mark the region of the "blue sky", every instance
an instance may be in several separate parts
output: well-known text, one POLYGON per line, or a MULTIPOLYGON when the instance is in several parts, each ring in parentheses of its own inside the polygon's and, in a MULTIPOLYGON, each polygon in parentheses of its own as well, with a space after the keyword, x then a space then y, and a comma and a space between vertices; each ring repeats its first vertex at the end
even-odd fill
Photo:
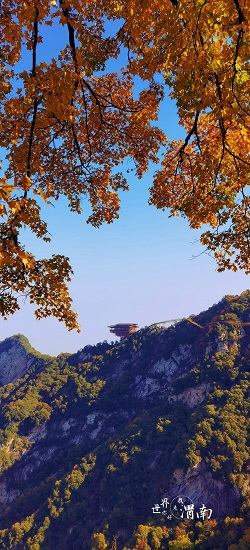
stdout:
MULTIPOLYGON (((27 336, 33 346, 42 352, 56 355, 62 352, 74 352, 88 344, 92 344, 105 340, 111 341, 114 337, 107 327, 118 322, 129 322, 138 323, 140 327, 167 319, 179 318, 198 313, 218 301, 226 294, 239 294, 249 286, 248 277, 242 272, 233 272, 216 273, 216 262, 205 253, 198 241, 200 232, 189 229, 187 221, 180 218, 168 218, 168 212, 163 212, 148 204, 149 188, 152 182, 153 171, 152 167, 140 182, 131 175, 130 191, 121 193, 121 206, 120 217, 112 224, 103 226, 97 229, 86 224, 88 205, 83 202, 84 212, 81 216, 69 212, 65 199, 58 202, 54 208, 45 205, 43 217, 48 223, 48 228, 53 237, 52 241, 49 245, 35 241, 33 237, 26 233, 27 250, 31 249, 39 256, 47 257, 56 252, 70 257, 74 273, 70 287, 74 308, 78 313, 82 331, 80 335, 74 331, 68 332, 63 324, 52 318, 36 321, 32 308, 26 301, 20 311, 6 321, 0 319, 0 340, 19 332, 27 336)), ((159 123, 170 139, 183 137, 183 132, 178 123, 174 102, 167 99, 162 107, 159 123)))
MULTIPOLYGON (((49 246, 39 244, 40 252, 44 246, 44 254, 61 253, 69 256, 75 273, 70 286, 71 295, 74 300, 74 307, 78 312, 82 330, 81 334, 67 331, 63 324, 52 318, 36 321, 31 308, 26 302, 20 311, 6 321, 1 320, 1 339, 16 333, 25 334, 36 349, 54 355, 64 351, 74 352, 85 345, 114 339, 107 326, 119 322, 136 322, 141 327, 166 319, 179 318, 198 313, 219 300, 226 294, 239 294, 248 287, 248 277, 242 272, 234 273, 226 272, 217 274, 215 261, 205 254, 197 239, 199 235, 198 231, 191 231, 186 220, 178 218, 168 218, 168 213, 157 210, 147 204, 149 186, 152 181, 149 173, 141 182, 132 182, 130 192, 123 193, 120 218, 112 224, 96 229, 86 224, 83 216, 70 213, 63 202, 57 205, 46 219, 50 218, 49 227, 54 239, 49 246)), ((30 239, 30 244, 36 247, 30 239)))

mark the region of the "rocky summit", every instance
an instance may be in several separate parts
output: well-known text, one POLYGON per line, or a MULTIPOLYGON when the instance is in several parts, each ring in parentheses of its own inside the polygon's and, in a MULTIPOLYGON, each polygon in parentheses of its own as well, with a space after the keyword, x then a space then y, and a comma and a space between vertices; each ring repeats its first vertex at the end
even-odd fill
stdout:
POLYGON ((62 354, 55 358, 37 353, 23 335, 17 335, 0 343, 0 394, 1 404, 0 427, 0 462, 1 466, 0 489, 0 549, 59 550, 152 550, 245 550, 250 548, 248 444, 250 331, 250 291, 237 296, 227 296, 206 311, 166 328, 156 325, 142 329, 119 342, 87 346, 73 355, 62 354))

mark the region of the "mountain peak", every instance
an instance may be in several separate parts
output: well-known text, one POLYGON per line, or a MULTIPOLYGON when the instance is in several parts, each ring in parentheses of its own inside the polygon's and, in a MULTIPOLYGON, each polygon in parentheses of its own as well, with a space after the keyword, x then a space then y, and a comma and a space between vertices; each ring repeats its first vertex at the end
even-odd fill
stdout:
POLYGON ((0 386, 6 384, 15 382, 26 374, 29 369, 38 358, 41 359, 46 357, 32 347, 28 339, 22 334, 18 333, 18 334, 11 336, 0 342, 0 386))
MULTIPOLYGON (((45 548, 57 550, 132 549, 162 550, 182 548, 212 549, 243 548, 247 535, 247 489, 249 482, 247 467, 249 452, 247 445, 249 347, 250 341, 250 292, 236 297, 228 296, 206 311, 165 328, 154 325, 142 329, 115 345, 104 343, 86 347, 70 357, 66 354, 33 364, 29 374, 13 385, 4 387, 1 392, 0 433, 0 458, 3 462, 0 482, 0 548, 45 548), (209 517, 199 515, 206 508, 209 517), (175 510, 180 501, 183 509, 175 510)), ((17 335, 5 345, 32 358, 27 352, 27 339, 17 335)))

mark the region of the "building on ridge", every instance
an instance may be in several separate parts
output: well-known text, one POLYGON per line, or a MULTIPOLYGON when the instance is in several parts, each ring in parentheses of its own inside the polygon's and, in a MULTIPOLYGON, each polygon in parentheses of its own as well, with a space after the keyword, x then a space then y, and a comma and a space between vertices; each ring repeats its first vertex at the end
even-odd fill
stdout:
POLYGON ((126 338, 137 331, 139 327, 139 325, 134 323, 117 323, 119 324, 112 325, 107 328, 110 328, 110 332, 115 334, 117 336, 122 338, 126 338))

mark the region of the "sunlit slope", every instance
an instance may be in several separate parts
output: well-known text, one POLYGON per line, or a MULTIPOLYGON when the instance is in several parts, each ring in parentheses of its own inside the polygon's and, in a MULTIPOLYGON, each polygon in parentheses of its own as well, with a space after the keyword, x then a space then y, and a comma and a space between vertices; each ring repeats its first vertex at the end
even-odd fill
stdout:
POLYGON ((192 319, 197 325, 184 320, 168 328, 153 326, 140 330, 129 338, 113 345, 105 343, 86 347, 74 355, 62 354, 56 358, 40 357, 39 367, 31 366, 24 377, 1 388, 1 448, 0 452, 2 475, 0 482, 1 522, 1 548, 54 550, 69 549, 171 549, 184 548, 245 550, 249 545, 247 532, 248 486, 247 462, 249 455, 247 440, 250 340, 250 291, 237 297, 227 296, 218 304, 192 319), (185 495, 193 502, 195 511, 199 511, 203 504, 212 511, 210 519, 198 517, 178 519, 154 512, 154 506, 166 497, 171 501, 179 495, 185 495))

